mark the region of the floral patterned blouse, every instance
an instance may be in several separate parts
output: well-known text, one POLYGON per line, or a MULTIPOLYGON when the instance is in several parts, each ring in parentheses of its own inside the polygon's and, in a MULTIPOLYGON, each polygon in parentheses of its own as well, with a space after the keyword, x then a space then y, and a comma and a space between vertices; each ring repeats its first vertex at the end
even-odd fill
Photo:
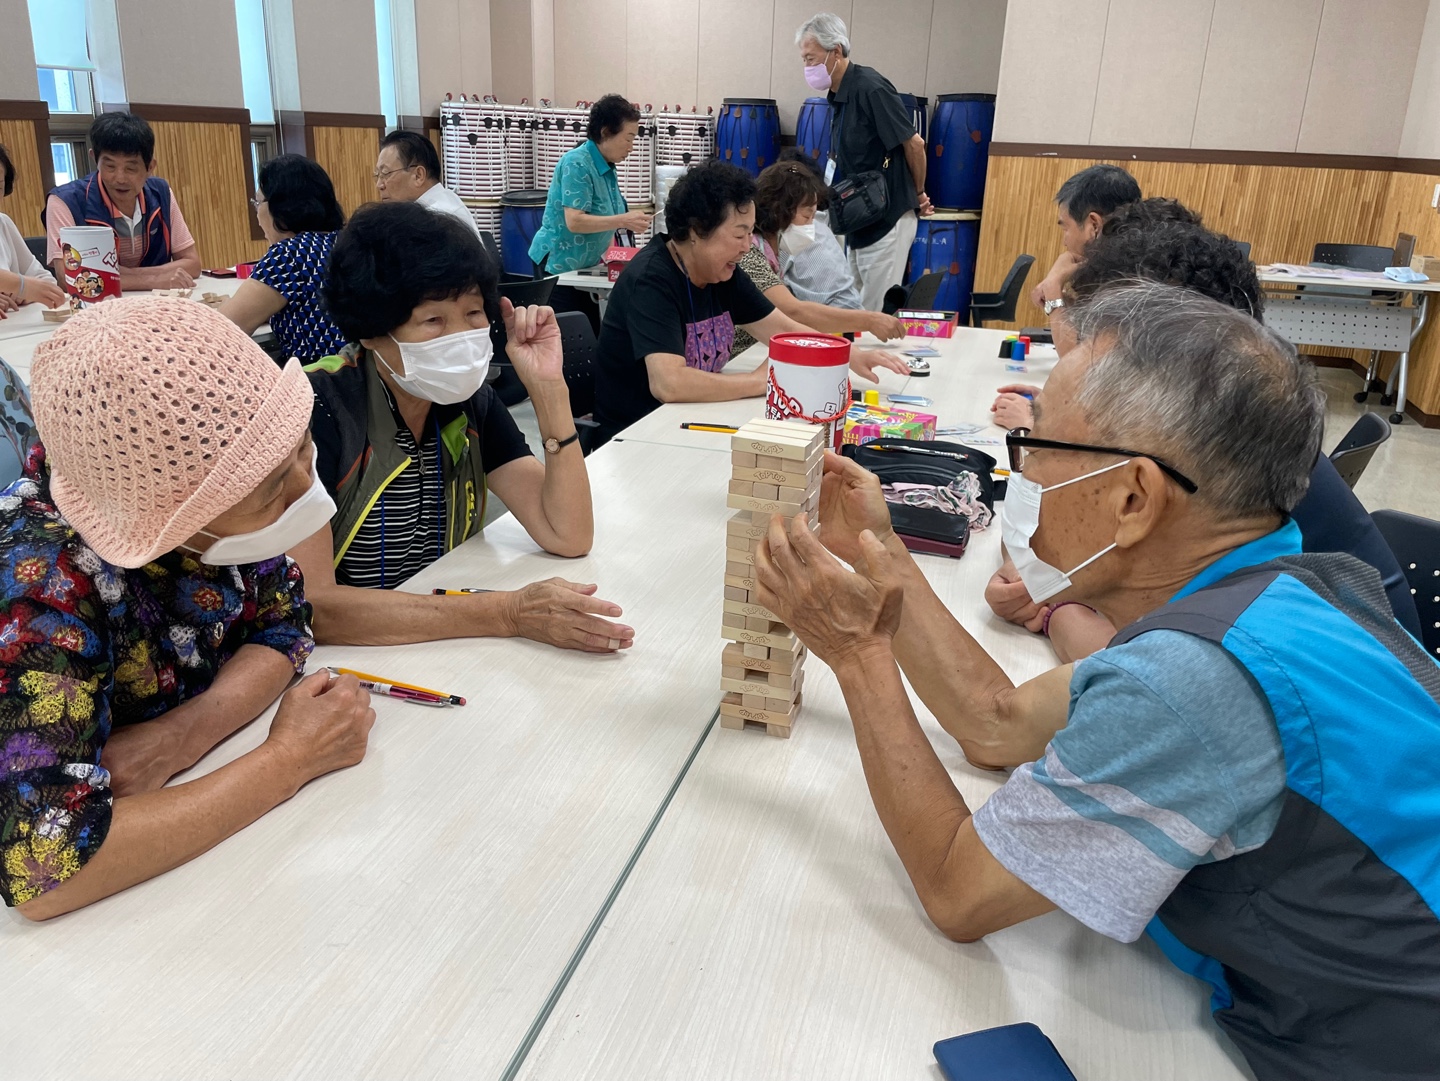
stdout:
POLYGON ((300 570, 287 556, 241 567, 209 567, 186 553, 170 552, 140 569, 122 569, 102 561, 63 518, 51 500, 43 446, 30 452, 24 476, 0 492, 0 897, 10 906, 25 902, 68 879, 101 847, 110 825, 112 796, 100 755, 112 727, 148 721, 207 690, 221 667, 245 644, 264 645, 284 653, 301 672, 313 645, 300 570))

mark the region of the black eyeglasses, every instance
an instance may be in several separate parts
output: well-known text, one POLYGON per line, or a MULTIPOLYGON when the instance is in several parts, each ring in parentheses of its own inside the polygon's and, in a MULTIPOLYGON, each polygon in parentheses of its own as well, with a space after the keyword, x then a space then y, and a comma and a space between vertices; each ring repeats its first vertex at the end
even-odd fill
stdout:
POLYGON ((1028 428, 1018 428, 1007 433, 1006 440, 1011 472, 1019 474, 1023 472, 1028 449, 1048 449, 1110 454, 1132 458, 1139 457, 1152 461, 1170 478, 1189 494, 1198 492, 1198 486, 1182 473, 1163 460, 1148 453, 1118 448, 1075 443, 1030 437, 1028 428))

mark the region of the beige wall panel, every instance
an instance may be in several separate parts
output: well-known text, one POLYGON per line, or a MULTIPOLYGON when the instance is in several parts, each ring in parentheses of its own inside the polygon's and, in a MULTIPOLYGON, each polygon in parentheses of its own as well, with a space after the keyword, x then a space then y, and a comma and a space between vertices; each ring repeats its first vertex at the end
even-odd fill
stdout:
POLYGON ((302 109, 306 111, 373 115, 381 113, 374 0, 297 0, 293 5, 294 27, 302 109))
POLYGON ((523 98, 534 99, 531 10, 529 0, 491 0, 491 13, 492 91, 502 102, 517 103, 523 98))
POLYGON ((556 35, 555 40, 555 105, 563 107, 571 107, 579 100, 594 100, 606 93, 628 94, 626 37, 627 15, 626 0, 555 0, 556 35), (605 43, 605 47, 597 47, 597 43, 605 43))
POLYGON ((632 101, 652 104, 658 109, 663 101, 688 107, 697 103, 697 72, 700 0, 628 0, 626 23, 628 93, 632 101))
POLYGON ((234 0, 116 0, 126 91, 131 102, 237 108, 245 107, 234 0))
POLYGON ((39 94, 27 0, 0 0, 0 66, 0 100, 36 100, 39 94))
POLYGON ((493 92, 491 16, 489 0, 458 0, 460 13, 461 76, 465 91, 471 93, 493 92))
POLYGON ((16 171, 14 189, 9 197, 0 202, 0 210, 7 214, 25 236, 39 236, 44 234, 39 217, 47 196, 37 142, 35 121, 22 119, 0 119, 0 145, 6 146, 16 171))
POLYGON ((1409 104, 1401 141, 1400 156, 1414 158, 1440 158, 1440 0, 1430 0, 1424 31, 1419 47, 1415 73, 1410 92, 1409 104))
POLYGON ((555 41, 556 37, 554 0, 530 0, 532 36, 532 102, 539 99, 555 99, 555 41))
POLYGON ((1191 144, 1195 147, 1280 152, 1296 151, 1324 0, 1216 0, 1191 144))
POLYGON ((379 147, 379 130, 372 128, 342 127, 318 127, 313 129, 314 159, 330 174, 338 199, 348 219, 356 209, 376 198, 372 176, 379 147))
MULTIPOLYGON (((828 10, 840 16, 850 31, 852 46, 854 42, 852 0, 775 0, 773 23, 771 85, 768 96, 778 101, 782 131, 794 134, 798 109, 806 97, 816 94, 805 83, 798 48, 794 42, 795 33, 801 25, 818 12, 828 10)), ((854 59, 869 66, 870 61, 856 52, 854 59)), ((723 90, 724 96, 742 96, 731 90, 723 90)))
POLYGON ((703 3, 699 6, 698 21, 699 39, 696 100, 692 102, 670 102, 688 108, 693 105, 704 107, 718 106, 724 96, 771 97, 771 69, 774 50, 774 0, 733 0, 725 5, 703 3))
POLYGON ((1211 0, 1111 0, 1089 141, 1098 145, 1162 146, 1181 147, 1190 145, 1213 10, 1211 0))
POLYGON ((1396 155, 1399 148, 1429 0, 1325 0, 1297 150, 1304 153, 1396 155))
POLYGON ((925 95, 930 44, 930 32, 934 0, 853 0, 853 11, 849 26, 855 60, 874 68, 891 81, 899 92, 925 95))
POLYGON ((1007 10, 994 133, 994 141, 1076 144, 1089 144, 1110 0, 1010 0, 1007 10))
POLYGON ((948 93, 995 93, 998 83, 1006 15, 1006 0, 934 0, 930 32, 924 94, 929 97, 932 107, 938 95, 948 93))
POLYGON ((491 90, 490 13, 488 0, 416 0, 417 44, 422 112, 434 116, 447 93, 485 94, 491 90))

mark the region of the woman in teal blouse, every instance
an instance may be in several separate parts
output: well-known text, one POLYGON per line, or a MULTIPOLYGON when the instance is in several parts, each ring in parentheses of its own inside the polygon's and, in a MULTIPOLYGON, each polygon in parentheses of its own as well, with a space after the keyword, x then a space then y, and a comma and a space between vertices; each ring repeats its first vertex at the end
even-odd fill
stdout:
POLYGON ((539 275, 561 273, 599 264, 617 229, 627 229, 639 234, 649 226, 650 216, 640 211, 630 211, 619 189, 615 166, 631 152, 639 130, 640 112, 622 96, 613 94, 601 98, 591 108, 585 142, 562 155, 551 182, 542 223, 528 251, 539 275))

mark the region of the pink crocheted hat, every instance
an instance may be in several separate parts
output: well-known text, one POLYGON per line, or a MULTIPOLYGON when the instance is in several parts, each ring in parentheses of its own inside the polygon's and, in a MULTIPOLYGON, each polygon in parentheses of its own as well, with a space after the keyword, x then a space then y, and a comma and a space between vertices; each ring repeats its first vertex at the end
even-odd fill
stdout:
POLYGON ((140 567, 180 544, 254 491, 289 455, 309 425, 314 394, 297 360, 292 359, 283 370, 232 322, 202 304, 178 298, 139 297, 109 301, 75 315, 35 350, 31 371, 31 397, 38 432, 51 468, 51 495, 63 516, 104 561, 127 568, 140 567))

